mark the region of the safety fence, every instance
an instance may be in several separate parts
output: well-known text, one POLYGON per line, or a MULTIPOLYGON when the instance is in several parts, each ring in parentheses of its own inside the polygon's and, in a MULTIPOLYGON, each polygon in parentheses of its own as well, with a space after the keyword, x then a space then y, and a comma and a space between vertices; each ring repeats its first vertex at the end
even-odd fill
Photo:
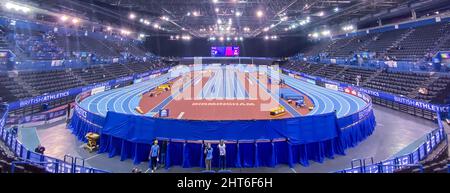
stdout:
POLYGON ((445 142, 447 138, 444 129, 437 129, 427 134, 427 140, 421 144, 411 153, 377 163, 373 163, 373 159, 369 159, 372 161, 366 165, 367 159, 358 159, 352 160, 351 164, 351 168, 342 170, 336 173, 393 173, 398 170, 410 167, 420 167, 420 161, 424 160, 432 151, 438 147, 440 143, 445 142))
POLYGON ((450 105, 443 105, 433 104, 418 100, 408 98, 390 93, 383 92, 375 90, 364 88, 349 84, 344 83, 337 81, 311 75, 300 72, 295 71, 288 69, 282 68, 283 72, 294 78, 308 82, 312 84, 321 85, 330 89, 335 88, 340 91, 349 93, 351 94, 355 92, 363 93, 369 95, 372 100, 374 104, 377 104, 413 115, 427 119, 431 120, 435 120, 434 112, 449 113, 450 105))
POLYGON ((9 149, 9 150, 13 152, 15 156, 21 159, 22 161, 12 163, 12 172, 14 172, 15 165, 20 164, 28 164, 43 167, 45 168, 45 171, 52 173, 107 173, 107 171, 100 170, 95 168, 89 167, 84 166, 84 162, 80 165, 76 163, 73 159, 69 162, 34 152, 33 150, 26 149, 11 130, 6 128, 5 125, 8 114, 8 107, 3 105, 0 123, 0 140, 4 142, 9 149))
POLYGON ((67 115, 67 108, 66 108, 58 110, 49 112, 45 112, 32 115, 24 116, 10 116, 6 121, 6 125, 13 125, 30 123, 35 122, 46 121, 65 116, 67 115))

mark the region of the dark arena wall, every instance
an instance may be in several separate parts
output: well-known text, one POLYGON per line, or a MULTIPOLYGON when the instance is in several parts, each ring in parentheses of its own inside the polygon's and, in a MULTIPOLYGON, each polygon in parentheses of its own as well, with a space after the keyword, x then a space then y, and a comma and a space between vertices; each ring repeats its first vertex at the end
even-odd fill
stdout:
POLYGON ((169 37, 163 36, 153 36, 146 39, 145 45, 149 50, 151 52, 161 56, 179 56, 183 57, 204 56, 211 56, 210 53, 211 46, 218 46, 227 45, 240 46, 241 51, 240 56, 247 57, 280 57, 292 55, 299 52, 297 50, 303 50, 310 44, 304 36, 286 37, 281 38, 275 41, 268 41, 261 38, 256 38, 246 39, 242 42, 229 41, 231 42, 210 41, 206 39, 195 38, 190 41, 171 41, 169 37))

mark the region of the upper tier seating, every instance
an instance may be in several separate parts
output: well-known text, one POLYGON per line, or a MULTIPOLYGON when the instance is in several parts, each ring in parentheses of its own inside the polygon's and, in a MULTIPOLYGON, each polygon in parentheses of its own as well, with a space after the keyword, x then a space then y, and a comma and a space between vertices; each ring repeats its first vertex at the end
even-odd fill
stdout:
POLYGON ((397 40, 404 34, 409 30, 407 29, 400 29, 398 30, 394 30, 381 33, 377 34, 379 35, 373 37, 372 41, 369 42, 363 49, 370 52, 376 52, 378 56, 379 55, 382 55, 387 49, 393 45, 396 40, 397 40))
POLYGON ((426 53, 436 47, 438 43, 437 40, 444 35, 449 34, 450 30, 450 25, 446 24, 435 24, 426 26, 423 27, 415 28, 411 34, 404 39, 394 48, 389 50, 387 54, 388 56, 393 57, 395 56, 398 60, 417 60, 423 58, 426 53))
POLYGON ((306 56, 316 56, 320 53, 324 53, 329 58, 347 58, 360 51, 376 52, 376 59, 383 59, 387 58, 399 61, 419 61, 425 58, 427 53, 439 50, 450 50, 450 23, 446 22, 442 22, 436 24, 428 25, 410 29, 399 29, 382 32, 377 32, 351 37, 347 37, 330 41, 326 40, 321 41, 312 46, 305 53, 306 56), (443 42, 439 41, 444 38, 443 42))

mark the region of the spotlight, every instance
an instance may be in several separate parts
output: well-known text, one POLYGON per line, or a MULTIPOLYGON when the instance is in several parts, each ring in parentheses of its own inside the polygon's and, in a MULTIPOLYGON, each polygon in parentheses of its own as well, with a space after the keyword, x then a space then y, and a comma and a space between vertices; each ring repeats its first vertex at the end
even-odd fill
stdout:
POLYGON ((316 32, 312 34, 312 37, 317 38, 318 38, 319 34, 316 32))
POLYGON ((108 26, 107 26, 106 30, 109 31, 113 30, 112 29, 112 27, 108 26))
POLYGON ((242 16, 242 13, 238 11, 236 11, 235 14, 236 17, 238 17, 242 16))
POLYGON ((64 15, 60 18, 61 20, 61 21, 65 22, 66 20, 67 22, 68 18, 66 15, 64 15))
POLYGON ((79 21, 77 18, 73 18, 72 21, 73 24, 77 24, 79 21))
POLYGON ((269 40, 270 38, 270 37, 266 35, 264 38, 265 40, 269 40))
POLYGON ((132 13, 130 13, 129 18, 129 19, 134 20, 136 17, 136 15, 132 13))
POLYGON ((324 36, 326 36, 330 35, 330 31, 329 30, 325 30, 320 33, 324 36))
POLYGON ((224 41, 224 37, 220 37, 219 39, 220 41, 224 41))
POLYGON ((265 14, 260 10, 259 9, 256 13, 256 16, 260 18, 265 14))

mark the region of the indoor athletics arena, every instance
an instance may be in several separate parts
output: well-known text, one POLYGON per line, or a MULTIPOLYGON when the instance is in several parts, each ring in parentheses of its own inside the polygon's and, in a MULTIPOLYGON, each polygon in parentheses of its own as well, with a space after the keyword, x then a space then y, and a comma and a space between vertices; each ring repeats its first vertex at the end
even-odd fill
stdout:
POLYGON ((141 173, 150 176, 177 174, 220 175, 245 175, 251 173, 338 173, 344 177, 348 173, 450 173, 447 136, 450 130, 450 5, 449 0, 256 0, 1 0, 0 8, 0 173, 141 173))

